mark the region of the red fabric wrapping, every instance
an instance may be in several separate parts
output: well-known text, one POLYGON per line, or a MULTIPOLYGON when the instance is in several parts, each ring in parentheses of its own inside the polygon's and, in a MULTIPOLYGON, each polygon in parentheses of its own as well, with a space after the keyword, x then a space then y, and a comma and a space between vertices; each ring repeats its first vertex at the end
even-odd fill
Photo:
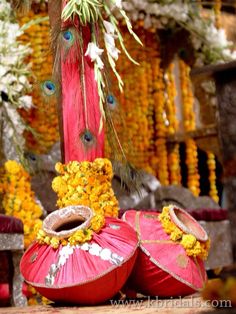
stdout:
POLYGON ((164 231, 161 224, 157 219, 159 214, 158 213, 142 212, 137 212, 132 210, 126 212, 123 217, 123 220, 129 223, 140 235, 140 247, 137 260, 129 281, 130 287, 136 289, 137 291, 149 296, 169 297, 184 296, 190 294, 203 288, 206 278, 206 273, 204 267, 203 261, 187 256, 185 250, 181 245, 174 243, 164 231))
POLYGON ((57 262, 61 247, 56 250, 49 246, 35 243, 27 250, 22 259, 20 267, 22 274, 26 281, 37 289, 44 296, 54 301, 81 304, 98 304, 104 302, 115 295, 123 286, 131 272, 135 261, 138 243, 137 236, 134 230, 126 223, 120 220, 112 218, 106 218, 106 225, 99 234, 95 234, 90 243, 97 243, 100 247, 109 249, 125 259, 121 265, 115 265, 106 260, 102 260, 100 256, 91 255, 88 251, 84 251, 76 247, 73 253, 68 259, 64 266, 61 266, 55 278, 54 286, 50 287, 45 284, 45 277, 48 275, 51 265, 57 262), (36 259, 32 262, 32 257, 37 255, 36 259), (118 227, 113 230, 112 225, 118 227))
POLYGON ((23 224, 21 220, 11 216, 7 216, 2 214, 0 214, 0 233, 18 233, 23 234, 23 224))
MULTIPOLYGON (((83 87, 81 83, 81 68, 82 64, 81 57, 81 53, 79 45, 75 45, 73 49, 70 50, 66 58, 63 55, 61 65, 62 87, 63 126, 64 138, 65 161, 67 163, 70 161, 94 161, 94 159, 104 157, 104 127, 99 134, 100 121, 101 115, 99 105, 99 98, 97 84, 95 80, 94 65, 88 56, 84 56, 87 49, 88 44, 91 40, 90 30, 89 27, 83 27, 83 49, 84 71, 84 82, 85 86, 84 91, 86 95, 86 105, 84 104, 83 93, 83 87), (96 139, 95 145, 86 149, 81 141, 80 136, 87 128, 90 131, 96 139), (85 111, 85 105, 87 108, 85 111)), ((75 20, 72 26, 73 26, 78 33, 80 27, 75 20)), ((67 22, 63 23, 63 27, 70 27, 71 25, 67 22)))
MULTIPOLYGON (((200 208, 202 209, 185 209, 188 213, 192 215, 196 220, 201 221, 199 220, 210 221, 218 221, 227 220, 228 218, 228 210, 226 209, 213 209, 207 208, 209 209, 204 209, 200 208)), ((161 209, 145 209, 145 211, 152 212, 161 212, 161 209)), ((122 215, 128 210, 120 210, 119 212, 119 216, 121 219, 122 215)))

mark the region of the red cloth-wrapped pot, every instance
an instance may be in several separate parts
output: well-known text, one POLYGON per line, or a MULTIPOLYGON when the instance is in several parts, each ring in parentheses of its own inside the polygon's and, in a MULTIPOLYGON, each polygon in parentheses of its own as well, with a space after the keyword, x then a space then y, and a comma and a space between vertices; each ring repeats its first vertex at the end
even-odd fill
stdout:
MULTIPOLYGON (((98 234, 94 233, 92 240, 83 244, 71 246, 68 244, 65 246, 60 245, 57 250, 48 245, 35 242, 25 253, 21 261, 21 272, 26 282, 33 286, 41 294, 52 301, 65 302, 79 304, 98 304, 106 301, 114 296, 123 286, 131 272, 136 258, 138 242, 136 232, 126 223, 118 219, 112 218, 106 218, 106 224, 98 234)), ((72 233, 88 224, 91 216, 87 207, 75 206, 59 210, 50 214, 44 221, 43 228, 47 234, 59 237, 68 233, 72 233), (78 221, 82 219, 86 221, 78 227, 78 221)))
MULTIPOLYGON (((187 255, 183 246, 178 243, 171 240, 169 235, 164 230, 161 223, 158 219, 159 213, 129 210, 123 215, 122 219, 130 224, 136 231, 140 240, 139 253, 133 270, 129 280, 128 286, 136 291, 149 296, 170 297, 185 296, 202 289, 207 279, 203 261, 198 257, 191 257, 187 255)), ((208 237, 205 231, 194 218, 181 209, 172 207, 171 219, 181 230, 187 233, 192 234, 198 239, 202 241, 207 241, 208 237)))

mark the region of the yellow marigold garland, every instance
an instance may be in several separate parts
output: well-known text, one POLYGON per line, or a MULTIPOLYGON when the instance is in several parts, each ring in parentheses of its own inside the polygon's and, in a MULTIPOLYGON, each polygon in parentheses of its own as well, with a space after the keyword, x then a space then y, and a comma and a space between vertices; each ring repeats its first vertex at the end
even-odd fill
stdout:
POLYGON ((176 95, 176 91, 175 80, 173 70, 174 72, 174 62, 170 63, 164 75, 164 77, 166 84, 166 93, 167 97, 166 102, 166 115, 168 122, 167 131, 168 135, 175 134, 178 128, 178 123, 175 100, 176 95))
POLYGON ((181 172, 180 159, 179 144, 177 143, 172 143, 174 144, 170 145, 170 148, 168 152, 168 164, 169 174, 170 184, 173 185, 181 185, 181 172))
POLYGON ((197 147, 196 143, 194 139, 188 138, 185 143, 186 147, 186 163, 188 172, 187 185, 189 189, 195 196, 199 196, 200 192, 200 176, 198 170, 198 154, 197 147))
POLYGON ((208 152, 207 155, 208 159, 207 162, 209 173, 209 177, 210 189, 209 194, 215 202, 219 203, 219 198, 217 189, 216 184, 216 165, 215 156, 212 152, 208 152))
POLYGON ((82 205, 87 206, 94 210, 95 213, 105 216, 116 217, 118 216, 118 202, 112 189, 111 181, 113 176, 112 165, 108 159, 97 158, 94 162, 86 162, 88 161, 80 162, 74 161, 70 162, 66 165, 59 163, 56 164, 56 170, 60 175, 53 179, 52 186, 53 190, 57 193, 58 197, 57 205, 60 208, 66 207, 72 205, 82 205))
POLYGON ((167 206, 163 208, 162 212, 159 216, 159 220, 161 223, 165 232, 169 235, 171 240, 178 243, 183 246, 186 251, 186 254, 189 256, 198 257, 204 260, 207 258, 209 249, 210 247, 210 240, 209 240, 205 242, 201 242, 196 239, 196 237, 190 234, 185 234, 181 229, 177 227, 171 219, 169 212, 170 206, 167 206))
POLYGON ((190 77, 190 72, 191 68, 182 60, 179 60, 180 74, 181 86, 182 100, 183 120, 184 126, 184 130, 187 132, 192 131, 196 129, 195 115, 194 110, 194 98, 192 85, 190 77))
POLYGON ((221 13, 222 1, 220 0, 214 0, 214 6, 215 20, 215 24, 217 28, 221 28, 221 13))
MULTIPOLYGON (((183 60, 179 60, 180 70, 181 89, 182 97, 183 120, 184 124, 184 128, 185 132, 195 131, 196 125, 194 109, 194 98, 191 80, 190 77, 190 68, 183 60)), ((199 196, 200 192, 200 176, 198 172, 198 155, 197 146, 195 140, 190 138, 185 141, 186 147, 186 163, 188 172, 187 185, 190 190, 195 196, 199 196)))
POLYGON ((26 248, 32 243, 36 235, 39 228, 41 228, 42 222, 40 218, 43 214, 42 209, 36 201, 34 193, 31 189, 30 178, 29 174, 25 170, 22 166, 15 161, 9 160, 4 164, 4 168, 2 177, 0 185, 1 186, 0 190, 3 194, 2 205, 6 214, 21 219, 24 225, 24 243, 26 248))

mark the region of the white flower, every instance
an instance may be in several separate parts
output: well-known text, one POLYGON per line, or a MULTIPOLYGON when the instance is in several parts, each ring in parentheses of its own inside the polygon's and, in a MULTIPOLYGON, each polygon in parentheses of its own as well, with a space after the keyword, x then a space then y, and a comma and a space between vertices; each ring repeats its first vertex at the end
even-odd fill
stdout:
POLYGON ((110 260, 111 258, 112 253, 110 249, 104 248, 106 249, 102 249, 101 253, 100 251, 100 256, 102 260, 110 260))
POLYGON ((88 243, 86 242, 87 243, 83 243, 80 248, 81 250, 88 251, 90 247, 88 243))
POLYGON ((87 50, 85 54, 85 56, 89 56, 90 57, 92 62, 96 62, 99 68, 102 69, 104 68, 104 65, 100 57, 102 54, 104 50, 99 48, 95 43, 91 42, 88 45, 87 50))
POLYGON ((65 265, 66 262, 70 255, 72 255, 74 250, 74 247, 71 247, 68 243, 68 245, 62 247, 60 251, 59 252, 59 257, 58 266, 62 266, 65 265))
POLYGON ((118 7, 120 9, 122 9, 122 0, 115 0, 115 4, 117 8, 118 7))
POLYGON ((110 45, 115 46, 115 39, 113 35, 105 33, 104 36, 105 43, 110 45))
POLYGON ((111 34, 115 35, 114 34, 115 32, 115 28, 113 24, 105 20, 104 19, 103 23, 106 30, 106 33, 111 34))
POLYGON ((92 243, 91 248, 90 246, 89 253, 92 255, 99 256, 101 251, 102 251, 102 249, 98 244, 94 243, 92 243))
POLYGON ((117 60, 119 56, 120 51, 116 48, 115 43, 115 36, 110 34, 105 33, 104 36, 105 43, 108 54, 115 60, 117 60))
POLYGON ((120 50, 118 49, 114 46, 108 44, 107 43, 106 48, 109 54, 114 60, 118 60, 119 56, 120 50))
POLYGON ((31 108, 32 106, 32 97, 30 96, 25 95, 27 96, 21 96, 19 99, 19 108, 23 108, 27 110, 31 108))

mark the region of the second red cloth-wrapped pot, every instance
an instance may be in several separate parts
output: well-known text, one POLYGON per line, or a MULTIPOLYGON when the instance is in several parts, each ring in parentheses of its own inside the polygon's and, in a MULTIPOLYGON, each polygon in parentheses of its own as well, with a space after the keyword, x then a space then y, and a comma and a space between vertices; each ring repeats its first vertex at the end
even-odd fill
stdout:
MULTIPOLYGON (((98 304, 106 301, 114 296, 121 289, 131 272, 135 261, 138 243, 137 236, 134 230, 126 223, 118 219, 112 218, 106 218, 106 224, 99 233, 94 233, 91 241, 78 245, 68 245, 64 246, 60 245, 57 249, 52 248, 50 245, 35 243, 27 250, 22 259, 20 268, 23 276, 27 283, 33 286, 42 295, 53 301, 74 303, 77 304, 98 304)), ((55 235, 56 230, 65 230, 57 232, 59 237, 61 232, 71 232, 75 229, 77 230, 80 226, 71 229, 73 224, 82 218, 85 224, 90 218, 89 208, 76 206, 72 206, 54 212, 47 217, 44 230, 55 235)))
MULTIPOLYGON (((184 247, 177 242, 171 240, 169 235, 165 231, 161 223, 158 218, 160 214, 151 212, 129 210, 123 215, 122 219, 130 224, 137 232, 140 242, 139 251, 137 259, 129 281, 129 287, 145 295, 151 296, 168 297, 185 296, 202 289, 206 281, 206 274, 203 260, 198 257, 188 256, 184 247)), ((203 229, 191 216, 181 209, 172 207, 172 217, 173 221, 181 229, 187 233, 194 234, 194 236, 204 242, 208 239, 206 232, 203 229)))

